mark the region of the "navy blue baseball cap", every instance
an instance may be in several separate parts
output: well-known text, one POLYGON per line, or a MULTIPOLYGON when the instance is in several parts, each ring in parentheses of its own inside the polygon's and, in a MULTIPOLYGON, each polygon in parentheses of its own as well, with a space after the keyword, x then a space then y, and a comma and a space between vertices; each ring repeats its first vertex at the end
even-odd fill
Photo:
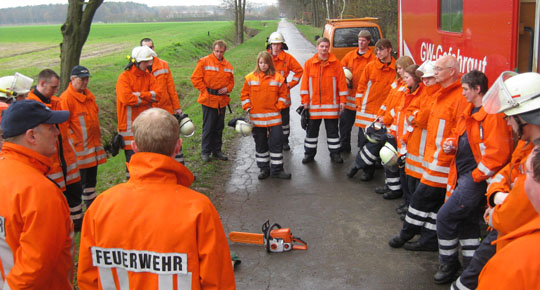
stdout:
POLYGON ((36 127, 41 124, 56 124, 64 122, 68 120, 70 114, 69 111, 53 111, 43 104, 34 100, 23 100, 12 103, 9 108, 3 111, 2 118, 0 126, 3 132, 2 137, 7 138, 17 136, 24 133, 28 130, 36 127))
POLYGON ((90 75, 89 71, 86 67, 79 65, 77 65, 73 67, 73 68, 70 75, 73 76, 80 77, 78 78, 89 77, 90 75))

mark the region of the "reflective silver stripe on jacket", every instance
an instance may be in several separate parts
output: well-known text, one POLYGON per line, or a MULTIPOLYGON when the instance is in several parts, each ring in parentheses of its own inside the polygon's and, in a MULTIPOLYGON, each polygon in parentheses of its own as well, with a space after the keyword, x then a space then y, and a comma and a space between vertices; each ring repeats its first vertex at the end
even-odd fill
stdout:
POLYGON ((224 68, 224 72, 234 73, 232 69, 230 69, 224 68))
POLYGON ((281 113, 279 112, 273 112, 269 113, 264 113, 250 114, 251 117, 256 118, 265 118, 272 117, 281 116, 281 113))
MULTIPOLYGON (((368 82, 366 90, 364 94, 364 98, 362 103, 361 112, 365 112, 367 102, 368 102, 369 95, 370 89, 372 85, 371 79, 370 81, 368 81, 368 82)), ((360 97, 361 97, 362 94, 360 94, 360 97)), ((358 96, 359 94, 357 94, 357 98, 358 96)))
MULTIPOLYGON (((9 245, 6 241, 5 218, 2 216, 0 216, 0 260, 2 264, 5 277, 8 276, 14 264, 14 259, 13 254, 9 245)), ((0 277, 0 286, 3 286, 5 290, 10 288, 6 288, 7 284, 7 281, 3 281, 1 274, 0 277)))
POLYGON ((167 69, 160 69, 162 70, 158 70, 154 72, 153 73, 153 74, 156 78, 158 75, 165 74, 166 74, 170 71, 167 69))
POLYGON ((205 65, 204 70, 219 71, 219 68, 218 67, 210 66, 206 66, 205 65))
POLYGON ((139 92, 133 92, 131 93, 137 97, 137 105, 139 105, 142 101, 142 99, 140 97, 141 93, 139 92))

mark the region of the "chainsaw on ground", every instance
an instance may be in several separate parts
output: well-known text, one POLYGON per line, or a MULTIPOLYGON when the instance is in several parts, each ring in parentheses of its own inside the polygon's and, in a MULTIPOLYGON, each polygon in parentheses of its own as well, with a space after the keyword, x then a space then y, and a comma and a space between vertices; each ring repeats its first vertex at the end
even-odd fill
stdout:
POLYGON ((283 228, 275 222, 271 227, 268 219, 262 226, 262 230, 263 234, 240 232, 233 232, 229 233, 229 240, 233 242, 264 245, 268 252, 285 252, 293 250, 307 250, 307 243, 300 238, 292 235, 290 228, 283 228))

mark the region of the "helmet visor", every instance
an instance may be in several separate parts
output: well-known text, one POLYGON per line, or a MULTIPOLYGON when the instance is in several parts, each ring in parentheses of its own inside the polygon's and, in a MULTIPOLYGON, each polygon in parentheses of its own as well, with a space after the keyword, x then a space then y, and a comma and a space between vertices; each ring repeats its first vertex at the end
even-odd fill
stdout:
POLYGON ((485 95, 482 100, 484 109, 487 113, 492 114, 498 113, 517 106, 519 105, 514 99, 506 87, 504 83, 508 79, 518 74, 510 71, 504 71, 498 78, 490 88, 485 95))

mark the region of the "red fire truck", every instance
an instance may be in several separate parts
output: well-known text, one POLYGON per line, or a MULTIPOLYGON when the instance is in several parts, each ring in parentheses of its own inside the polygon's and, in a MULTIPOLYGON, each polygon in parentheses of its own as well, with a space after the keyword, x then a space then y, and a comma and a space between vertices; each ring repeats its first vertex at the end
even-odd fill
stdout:
POLYGON ((398 0, 398 32, 399 56, 407 55, 412 57, 416 63, 420 64, 427 60, 435 60, 443 55, 449 54, 453 55, 458 59, 462 74, 474 69, 485 72, 491 84, 499 75, 503 71, 507 70, 520 72, 531 71, 539 71, 539 42, 540 4, 538 0, 398 0))

